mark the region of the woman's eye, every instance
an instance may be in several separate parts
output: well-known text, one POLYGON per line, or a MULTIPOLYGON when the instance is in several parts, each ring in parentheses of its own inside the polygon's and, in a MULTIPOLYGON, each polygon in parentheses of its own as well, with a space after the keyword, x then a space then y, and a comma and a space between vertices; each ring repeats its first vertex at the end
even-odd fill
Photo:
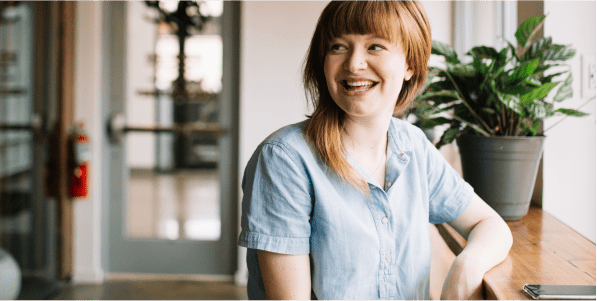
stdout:
POLYGON ((384 49, 384 47, 380 45, 373 45, 368 48, 371 50, 379 51, 384 49))
POLYGON ((333 51, 338 50, 342 50, 346 49, 343 45, 339 44, 335 44, 331 46, 331 50, 333 51))

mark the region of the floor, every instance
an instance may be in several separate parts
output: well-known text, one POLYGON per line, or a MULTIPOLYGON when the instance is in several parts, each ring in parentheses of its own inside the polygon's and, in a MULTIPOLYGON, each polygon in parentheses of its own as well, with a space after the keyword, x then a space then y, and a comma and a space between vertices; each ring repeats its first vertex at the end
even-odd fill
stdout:
POLYGON ((54 300, 68 300, 79 299, 105 300, 109 299, 114 300, 128 299, 137 300, 143 299, 144 300, 247 300, 246 286, 239 286, 226 282, 203 282, 183 280, 164 280, 148 281, 112 280, 107 281, 102 284, 93 284, 64 285, 59 294, 53 297, 54 300))
MULTIPOLYGON (((219 217, 219 176, 217 169, 189 170, 182 170, 170 173, 157 173, 151 170, 141 170, 131 169, 126 215, 127 233, 130 237, 141 238, 154 238, 170 240, 183 239, 206 240, 219 240, 221 223, 219 217)), ((206 282, 187 280, 109 280, 101 284, 65 284, 53 299, 60 300, 85 299, 160 299, 209 300, 213 299, 236 300, 247 300, 246 287, 227 282, 206 282)))

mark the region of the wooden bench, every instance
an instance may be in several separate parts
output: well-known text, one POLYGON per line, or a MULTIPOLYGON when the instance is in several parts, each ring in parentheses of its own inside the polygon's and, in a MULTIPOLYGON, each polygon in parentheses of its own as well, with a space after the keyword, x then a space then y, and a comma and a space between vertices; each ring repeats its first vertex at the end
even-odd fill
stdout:
MULTIPOLYGON (((513 246, 507 258, 501 263, 486 273, 483 282, 483 298, 491 300, 504 300, 533 299, 523 292, 522 288, 525 283, 546 284, 562 284, 595 285, 596 249, 596 245, 539 208, 531 207, 528 214, 519 221, 508 222, 514 238, 513 246)), ((431 299, 437 299, 441 290, 441 286, 453 259, 465 246, 466 242, 456 231, 446 224, 441 224, 430 228, 430 236, 432 247, 431 299)))

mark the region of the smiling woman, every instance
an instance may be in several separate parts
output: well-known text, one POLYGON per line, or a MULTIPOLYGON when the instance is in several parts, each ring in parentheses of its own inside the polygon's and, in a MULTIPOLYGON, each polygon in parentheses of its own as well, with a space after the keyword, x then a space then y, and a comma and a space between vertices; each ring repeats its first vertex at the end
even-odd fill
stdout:
MULTIPOLYGON (((377 57, 372 67, 380 68, 380 57, 370 52, 381 52, 381 58, 392 65, 383 69, 397 69, 410 66, 406 71, 409 81, 404 84, 401 82, 407 77, 393 74, 394 82, 385 85, 394 91, 398 90, 399 96, 392 95, 393 113, 397 114, 405 110, 426 80, 427 62, 431 53, 431 33, 428 20, 421 4, 417 3, 384 2, 377 4, 366 2, 361 3, 337 2, 331 4, 323 11, 311 42, 306 61, 303 76, 304 83, 315 109, 306 130, 307 135, 321 154, 323 160, 343 178, 363 191, 368 191, 368 186, 352 170, 349 164, 343 159, 340 138, 341 134, 340 125, 344 117, 331 94, 336 90, 329 86, 334 80, 328 73, 333 62, 340 60, 347 55, 336 55, 336 51, 354 53, 355 49, 350 50, 348 45, 334 44, 343 37, 347 39, 349 33, 353 39, 359 35, 369 43, 366 53, 368 58, 377 57), (386 44, 386 51, 379 50, 386 44), (394 85, 397 78, 399 85, 394 85)), ((349 68, 340 75, 359 78, 350 68, 369 68, 366 64, 365 57, 361 57, 361 48, 356 55, 351 55, 342 68, 349 68)), ((360 70, 359 73, 373 73, 374 69, 369 70, 360 70)))
POLYGON ((483 274, 506 257, 512 240, 508 227, 494 211, 482 201, 426 138, 422 131, 406 122, 391 116, 405 110, 425 81, 431 43, 429 23, 421 5, 416 2, 334 2, 324 9, 315 30, 307 56, 303 75, 304 85, 316 111, 307 120, 278 130, 261 143, 247 164, 242 183, 243 193, 240 245, 246 247, 249 273, 247 288, 249 299, 429 299, 430 259, 429 223, 448 223, 469 241, 467 246, 456 258, 449 271, 442 292, 442 298, 460 299, 478 297, 483 274))

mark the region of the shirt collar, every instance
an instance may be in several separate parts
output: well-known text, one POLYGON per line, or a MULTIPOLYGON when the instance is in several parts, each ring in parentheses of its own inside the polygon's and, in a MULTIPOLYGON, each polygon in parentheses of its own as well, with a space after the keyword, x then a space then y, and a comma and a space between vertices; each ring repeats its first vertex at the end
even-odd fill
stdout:
MULTIPOLYGON (((409 126, 408 122, 396 118, 392 118, 388 131, 387 158, 386 164, 395 158, 397 160, 407 165, 410 160, 410 155, 412 155, 413 146, 406 132, 407 131, 406 127, 409 126)), ((360 172, 369 185, 376 183, 373 179, 348 153, 344 153, 345 157, 350 164, 360 172)), ((391 176, 392 179, 398 176, 391 176)), ((386 175, 388 175, 388 171, 386 171, 386 175)), ((383 185, 383 182, 378 184, 383 185)))

